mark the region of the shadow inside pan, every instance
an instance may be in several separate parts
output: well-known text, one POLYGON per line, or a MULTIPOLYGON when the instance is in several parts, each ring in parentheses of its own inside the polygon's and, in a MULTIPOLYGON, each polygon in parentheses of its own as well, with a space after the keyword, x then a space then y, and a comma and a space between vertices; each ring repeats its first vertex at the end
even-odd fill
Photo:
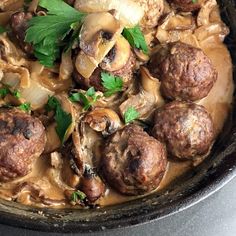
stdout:
MULTIPOLYGON (((135 200, 130 202, 99 209, 85 210, 69 210, 38 209, 25 206, 12 202, 0 200, 0 223, 42 231, 69 232, 92 232, 106 229, 124 227, 139 224, 164 217, 184 209, 194 204, 212 194, 229 181, 236 175, 236 108, 235 106, 230 117, 229 117, 223 132, 215 144, 209 157, 200 165, 192 171, 179 178, 164 191, 150 195, 144 198, 135 200)), ((228 26, 230 26, 231 34, 227 37, 225 41, 231 53, 234 65, 236 65, 236 12, 234 0, 229 0, 223 1, 219 1, 223 19, 228 26)), ((236 82, 236 74, 234 70, 234 79, 236 82)))

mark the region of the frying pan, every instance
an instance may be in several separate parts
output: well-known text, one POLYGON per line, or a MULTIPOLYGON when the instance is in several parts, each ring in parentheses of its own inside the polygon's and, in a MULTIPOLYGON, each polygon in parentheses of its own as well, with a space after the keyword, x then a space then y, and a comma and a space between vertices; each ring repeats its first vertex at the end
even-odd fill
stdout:
MULTIPOLYGON (((77 210, 65 209, 61 210, 51 209, 41 209, 24 206, 17 203, 0 200, 0 223, 34 230, 50 232, 75 232, 79 233, 101 231, 101 230, 121 228, 144 223, 160 219, 183 210, 201 201, 218 190, 236 176, 236 106, 233 106, 232 112, 229 116, 223 131, 214 145, 209 157, 200 165, 190 172, 185 174, 177 179, 166 189, 162 192, 155 193, 146 197, 139 199, 130 202, 98 209, 82 210, 77 210)), ((232 0, 218 0, 220 6, 223 20, 230 28, 231 32, 225 41, 231 53, 234 66, 236 65, 236 15, 235 2, 232 0)), ((234 69, 234 79, 236 84, 236 72, 234 69)))

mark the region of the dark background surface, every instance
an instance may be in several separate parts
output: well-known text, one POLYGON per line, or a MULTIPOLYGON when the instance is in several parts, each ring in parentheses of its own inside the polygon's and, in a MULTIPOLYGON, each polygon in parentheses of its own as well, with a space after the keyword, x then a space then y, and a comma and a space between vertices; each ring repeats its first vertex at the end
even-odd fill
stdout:
MULTIPOLYGON (((135 236, 157 235, 164 236, 236 236, 236 178, 235 178, 220 190, 208 198, 192 207, 187 209, 186 210, 158 221, 131 228, 103 232, 95 234, 82 234, 85 236, 135 236)), ((79 235, 81 234, 67 234, 45 233, 32 231, 0 225, 0 235, 13 236, 26 236, 30 235, 37 236, 46 236, 79 235)))

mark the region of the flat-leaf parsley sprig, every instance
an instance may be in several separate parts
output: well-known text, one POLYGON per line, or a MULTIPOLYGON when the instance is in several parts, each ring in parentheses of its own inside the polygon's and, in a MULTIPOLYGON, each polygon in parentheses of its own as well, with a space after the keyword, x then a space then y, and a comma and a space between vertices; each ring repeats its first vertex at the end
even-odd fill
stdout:
POLYGON ((136 26, 132 28, 124 28, 122 35, 123 33, 123 35, 128 41, 133 48, 141 49, 145 54, 148 54, 148 48, 147 44, 145 40, 145 38, 140 28, 140 26, 136 25, 138 26, 136 26))
POLYGON ((54 117, 57 125, 56 128, 56 132, 62 143, 64 143, 67 131, 70 126, 71 126, 72 122, 72 115, 63 110, 63 109, 60 103, 56 97, 53 96, 49 97, 49 98, 45 108, 46 108, 47 111, 54 111, 55 113, 54 117))
POLYGON ((66 37, 73 29, 74 23, 82 24, 84 18, 86 14, 80 12, 75 9, 61 0, 39 0, 39 6, 40 6, 48 11, 46 16, 37 16, 32 18, 29 22, 29 27, 26 33, 25 41, 33 44, 34 49, 34 53, 36 57, 40 62, 42 64, 48 67, 52 67, 55 61, 60 57, 60 53, 64 45, 63 41, 66 37))
POLYGON ((100 95, 96 95, 96 93, 94 87, 90 87, 85 93, 80 92, 72 93, 71 94, 69 97, 70 101, 75 102, 81 102, 83 106, 83 108, 86 112, 90 107, 92 107, 95 102, 101 97, 100 95))
POLYGON ((108 97, 118 92, 121 92, 123 88, 123 81, 121 77, 115 76, 111 74, 104 72, 102 72, 101 75, 102 84, 105 89, 104 96, 107 97, 108 97))

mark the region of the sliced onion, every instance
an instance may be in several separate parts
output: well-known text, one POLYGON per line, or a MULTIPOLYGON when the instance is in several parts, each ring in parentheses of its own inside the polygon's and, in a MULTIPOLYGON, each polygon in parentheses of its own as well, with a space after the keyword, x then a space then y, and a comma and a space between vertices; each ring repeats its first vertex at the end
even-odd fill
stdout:
POLYGON ((48 97, 54 95, 54 92, 53 92, 42 86, 37 82, 33 80, 31 80, 30 86, 27 88, 20 88, 19 90, 21 94, 21 97, 31 104, 31 108, 34 110, 40 108, 41 108, 47 103, 48 99, 48 97))
POLYGON ((129 0, 121 0, 123 1, 117 0, 76 0, 75 3, 75 8, 83 12, 91 13, 96 12, 102 12, 106 11, 115 10, 118 12, 119 18, 123 25, 127 27, 131 27, 136 25, 140 22, 144 15, 144 11, 135 1, 129 0))

